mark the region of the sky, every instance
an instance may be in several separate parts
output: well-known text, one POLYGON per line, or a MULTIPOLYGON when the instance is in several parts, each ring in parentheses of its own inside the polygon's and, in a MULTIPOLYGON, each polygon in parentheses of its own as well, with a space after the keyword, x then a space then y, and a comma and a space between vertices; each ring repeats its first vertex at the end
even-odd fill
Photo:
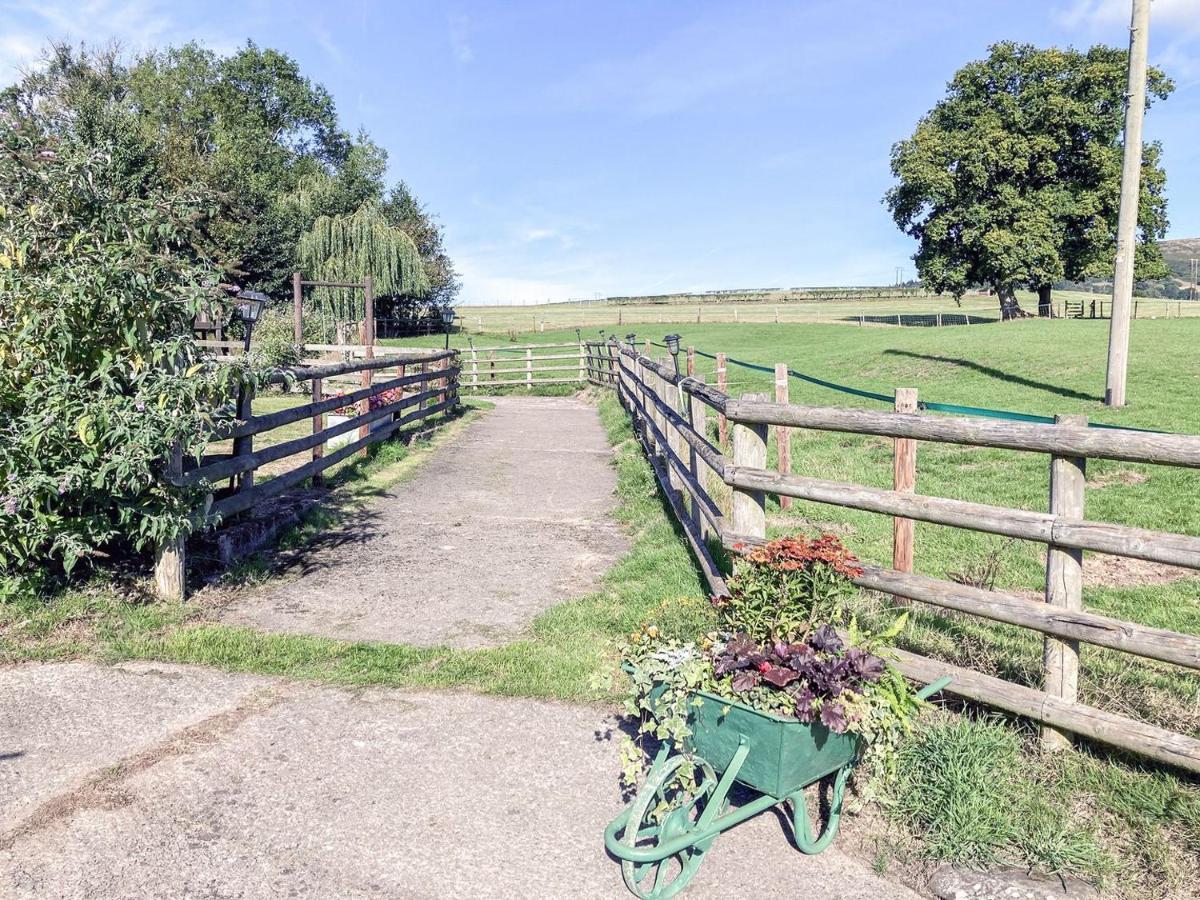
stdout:
MULTIPOLYGON (((403 179, 439 218, 463 282, 462 303, 530 303, 626 294, 742 288, 886 284, 913 276, 913 242, 898 231, 880 200, 890 184, 889 150, 940 97, 954 71, 1000 39, 1083 48, 1095 43, 1128 46, 1129 0, 810 2, 568 2, 392 2, 365 0, 277 3, 264 0, 0 0, 0 83, 10 83, 50 40, 118 42, 131 53, 194 39, 224 53, 249 40, 285 51, 334 96, 344 127, 365 130, 389 152, 389 178, 403 179)), ((1172 237, 1200 237, 1200 0, 1153 0, 1149 59, 1176 79, 1176 93, 1147 113, 1145 137, 1163 142, 1172 237)))

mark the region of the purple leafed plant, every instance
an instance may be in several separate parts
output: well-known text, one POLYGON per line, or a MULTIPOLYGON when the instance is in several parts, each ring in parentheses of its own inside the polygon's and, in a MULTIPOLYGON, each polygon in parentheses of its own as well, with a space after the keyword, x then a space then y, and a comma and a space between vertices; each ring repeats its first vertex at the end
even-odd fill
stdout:
POLYGON ((744 693, 763 686, 785 692, 794 700, 796 717, 803 722, 819 721, 835 733, 844 733, 848 726, 846 711, 842 701, 847 694, 862 694, 866 685, 878 681, 886 669, 882 659, 859 648, 847 647, 832 626, 827 624, 815 629, 803 642, 760 644, 743 634, 734 635, 714 656, 714 676, 730 676, 730 685, 735 692, 744 693))

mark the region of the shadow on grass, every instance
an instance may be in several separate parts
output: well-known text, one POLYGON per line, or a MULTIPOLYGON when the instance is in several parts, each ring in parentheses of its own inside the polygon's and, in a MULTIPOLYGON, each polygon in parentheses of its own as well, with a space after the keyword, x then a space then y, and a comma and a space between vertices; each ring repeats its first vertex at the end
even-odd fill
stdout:
POLYGON ((910 358, 944 363, 971 370, 994 379, 1035 389, 1067 398, 1088 401, 1103 401, 1102 396, 1080 392, 1072 389, 1033 380, 963 358, 950 357, 933 354, 925 354, 896 349, 883 350, 884 355, 895 355, 910 358))

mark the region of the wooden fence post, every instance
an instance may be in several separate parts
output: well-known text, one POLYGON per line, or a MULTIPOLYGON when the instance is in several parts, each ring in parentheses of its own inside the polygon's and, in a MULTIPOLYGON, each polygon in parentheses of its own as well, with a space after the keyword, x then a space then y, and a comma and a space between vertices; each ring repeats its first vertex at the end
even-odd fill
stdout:
MULTIPOLYGON (((244 422, 251 418, 255 390, 253 385, 246 384, 241 386, 239 391, 237 417, 239 421, 244 422)), ((252 454, 254 439, 252 434, 233 438, 232 455, 235 457, 252 454)), ((239 493, 254 486, 254 470, 250 469, 237 476, 236 489, 239 493)))
MULTIPOLYGON (((791 473, 791 428, 776 425, 775 430, 777 449, 777 467, 779 472, 785 475, 791 473)), ((789 400, 789 377, 787 363, 777 363, 775 367, 775 402, 787 404, 789 400)), ((791 509, 793 498, 786 496, 779 496, 780 510, 791 509)))
POLYGON ((582 341, 579 345, 579 368, 578 381, 582 383, 587 383, 588 361, 582 341))
POLYGON ((686 374, 690 377, 695 377, 696 359, 696 355, 694 346, 688 346, 686 352, 686 374))
MULTIPOLYGON (((1048 604, 1070 611, 1082 610, 1082 551, 1050 544, 1047 551, 1045 597, 1048 604)), ((1055 516, 1070 520, 1083 520, 1086 458, 1051 455, 1049 512, 1055 516)), ((1046 636, 1044 642, 1043 692, 1071 703, 1076 701, 1078 693, 1079 642, 1074 640, 1063 640, 1046 636)), ((1043 724, 1041 731, 1042 747, 1052 751, 1069 747, 1071 742, 1067 733, 1043 724)), ((1078 427, 1086 426, 1088 417, 1080 415, 1055 416, 1055 424, 1078 427)))
MULTIPOLYGON (((293 277, 294 325, 294 344, 303 345, 302 289, 300 272, 294 272, 293 277)), ((327 339, 326 335, 322 335, 320 339, 323 341, 327 339)))
MULTIPOLYGON (((748 490, 735 487, 732 493, 732 528, 737 536, 766 538, 765 497, 762 491, 748 490)), ((761 469, 765 469, 767 460, 767 425, 749 424, 735 421, 732 430, 732 461, 734 466, 761 469)), ((741 399, 751 401, 766 400, 766 394, 745 394, 741 399)))
POLYGON ((477 393, 478 389, 478 357, 477 352, 473 346, 470 348, 471 360, 471 386, 477 393))
MULTIPOLYGON (((726 355, 722 353, 716 353, 716 374, 717 388, 720 392, 728 394, 726 355)), ((729 448, 728 421, 723 413, 718 414, 718 435, 719 445, 723 448, 729 448)))
POLYGON ((527 348, 525 352, 526 366, 526 386, 528 390, 532 388, 533 361, 532 358, 532 349, 527 348))
MULTIPOLYGON (((417 389, 419 393, 425 392, 429 387, 430 382, 427 378, 418 382, 417 389)), ((422 375, 428 374, 430 368, 430 364, 428 360, 422 360, 419 370, 422 375)), ((423 399, 418 402, 417 407, 418 410, 424 410, 427 404, 427 400, 423 399)))
MULTIPOLYGON (((162 600, 182 602, 186 595, 186 539, 182 534, 157 546, 154 578, 157 596, 162 600)), ((183 474, 183 461, 182 446, 177 443, 172 446, 166 473, 168 479, 177 478, 183 474)))
MULTIPOLYGON (((323 383, 321 378, 313 378, 311 388, 311 398, 313 403, 319 403, 323 398, 323 383)), ((324 430, 324 413, 316 413, 312 418, 312 431, 314 435, 324 430)), ((315 463, 324 456, 324 442, 315 445, 312 449, 312 459, 315 463)), ((320 487, 324 482, 324 477, 322 473, 318 472, 311 478, 312 487, 320 487)))
MULTIPOLYGON (((362 334, 362 341, 364 345, 364 359, 374 359, 375 325, 373 283, 372 276, 368 275, 364 279, 364 316, 362 334)), ((372 386, 374 370, 366 369, 361 373, 361 383, 364 388, 372 386)), ((360 415, 366 415, 370 410, 370 399, 360 400, 358 411, 360 415)), ((358 432, 359 439, 364 439, 370 434, 370 424, 364 424, 359 427, 358 432)), ((367 457, 368 449, 365 445, 358 454, 363 457, 367 457)))
MULTIPOLYGON (((893 488, 898 492, 913 493, 915 489, 916 469, 916 441, 908 438, 894 438, 893 488)), ((893 569, 903 572, 912 572, 914 556, 914 523, 911 519, 895 517, 893 521, 893 569)), ((896 412, 913 413, 917 411, 918 391, 912 388, 896 388, 893 406, 896 412)))
MULTIPOLYGON (((689 399, 688 408, 690 415, 690 423, 696 433, 707 439, 707 405, 693 397, 689 399)), ((690 453, 690 469, 693 480, 703 487, 704 491, 708 494, 707 465, 703 463, 695 450, 689 443, 690 453)), ((706 535, 708 528, 707 521, 700 511, 700 502, 699 498, 693 498, 693 516, 699 527, 701 535, 706 535)), ((693 375, 693 379, 698 382, 704 383, 703 375, 693 375)))

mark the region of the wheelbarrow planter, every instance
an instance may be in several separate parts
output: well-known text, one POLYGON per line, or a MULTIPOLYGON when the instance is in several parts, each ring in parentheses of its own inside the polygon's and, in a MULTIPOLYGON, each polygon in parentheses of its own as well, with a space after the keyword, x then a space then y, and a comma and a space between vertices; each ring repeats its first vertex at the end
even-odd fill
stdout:
MULTIPOLYGON (((780 803, 790 802, 795 842, 804 854, 819 854, 831 844, 839 829, 846 781, 859 757, 861 741, 856 734, 835 734, 819 722, 809 723, 764 711, 706 692, 693 692, 688 721, 691 733, 681 748, 666 740, 654 759, 644 785, 631 802, 605 829, 605 847, 621 861, 623 879, 631 892, 643 900, 663 900, 681 892, 695 874, 705 854, 720 833, 780 803), (835 775, 828 819, 820 834, 812 834, 803 789, 830 775, 835 775), (736 782, 757 792, 760 796, 731 811, 727 797, 736 782)), ((923 699, 944 688, 950 679, 945 677, 917 693, 923 699)))

